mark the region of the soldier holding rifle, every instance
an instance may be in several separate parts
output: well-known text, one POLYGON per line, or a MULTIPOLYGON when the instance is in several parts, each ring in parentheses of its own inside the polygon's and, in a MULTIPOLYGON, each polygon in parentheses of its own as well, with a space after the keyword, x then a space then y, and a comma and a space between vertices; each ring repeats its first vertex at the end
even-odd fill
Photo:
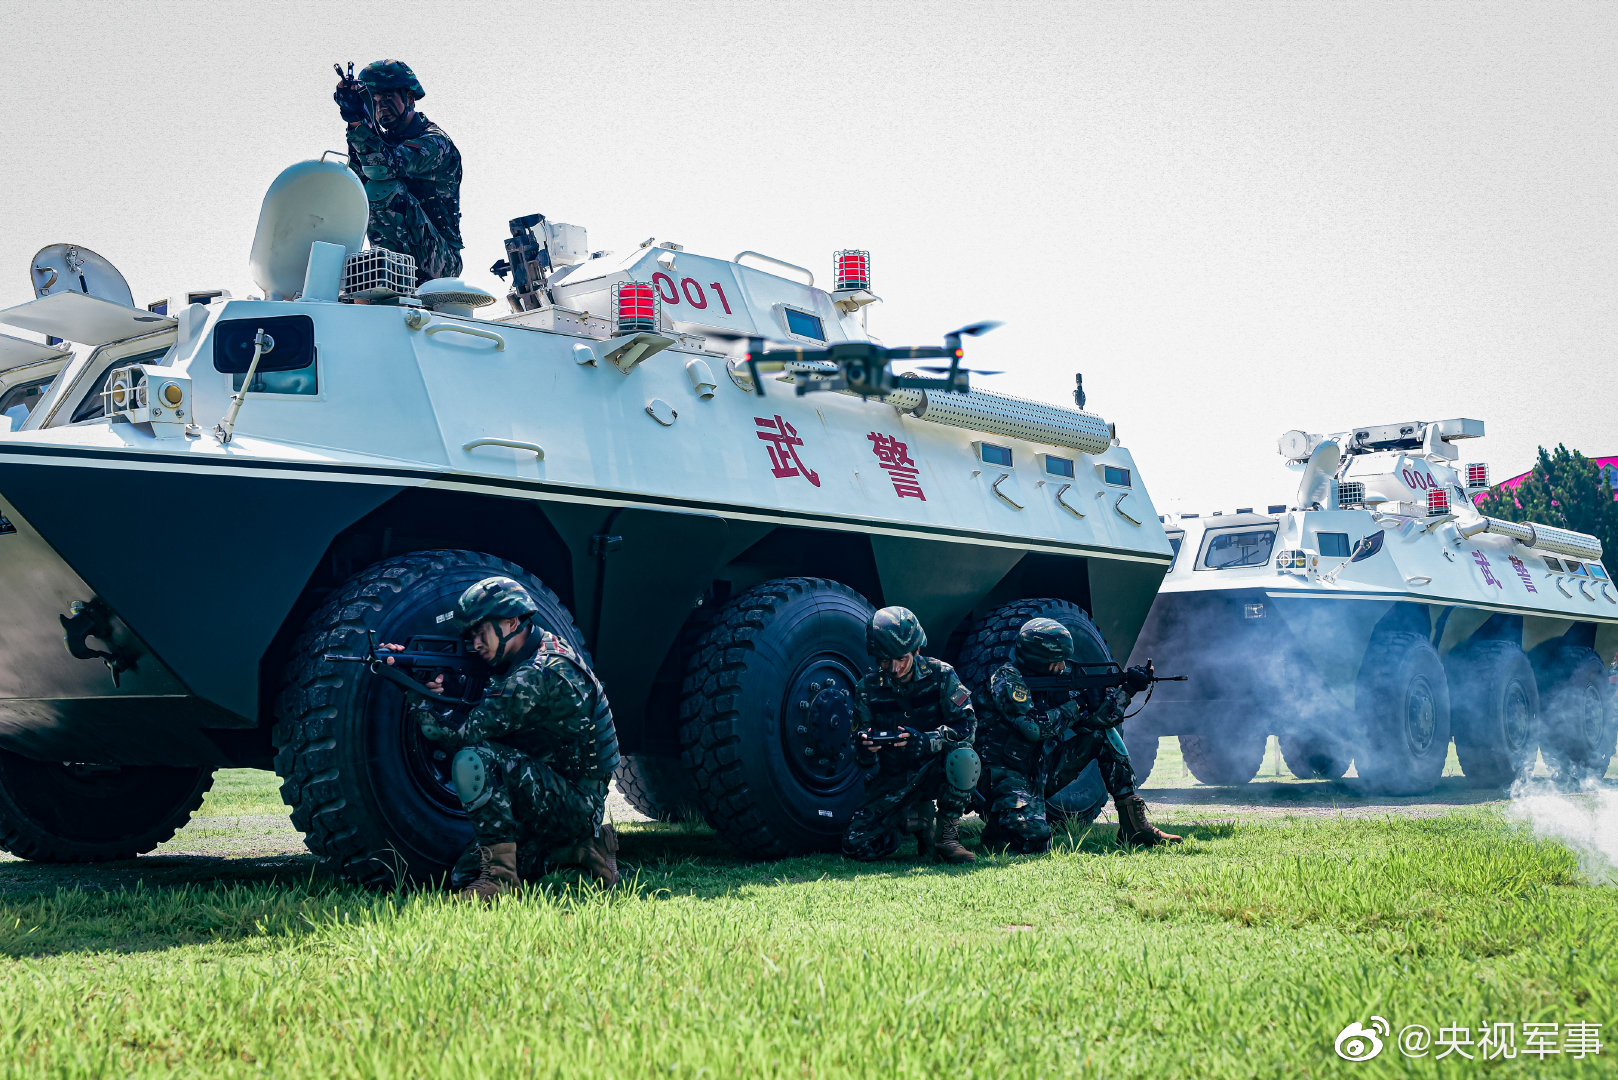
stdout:
POLYGON ((1144 802, 1136 792, 1128 753, 1117 729, 1134 694, 1158 681, 1148 666, 1099 674, 1083 675, 1068 669, 1074 658, 1073 636, 1059 621, 1038 617, 1021 626, 1014 659, 992 672, 983 711, 982 754, 986 771, 985 847, 1035 854, 1048 850, 1052 835, 1046 801, 1076 778, 1091 761, 1097 762, 1105 788, 1112 797, 1119 816, 1118 843, 1128 846, 1150 846, 1181 841, 1182 837, 1160 831, 1147 820, 1144 802))

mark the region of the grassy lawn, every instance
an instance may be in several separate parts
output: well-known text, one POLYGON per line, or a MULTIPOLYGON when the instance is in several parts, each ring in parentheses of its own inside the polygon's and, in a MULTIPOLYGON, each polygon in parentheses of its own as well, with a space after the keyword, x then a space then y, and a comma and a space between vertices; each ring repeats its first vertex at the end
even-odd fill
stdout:
MULTIPOLYGON (((18 879, 28 863, 0 866, 0 1076, 198 1075, 419 1077, 512 1076, 1010 1076, 1217 1077, 1367 1075, 1613 1076, 1618 1046, 1582 1061, 1563 1056, 1494 1062, 1402 1058, 1391 1041, 1374 1062, 1340 1061, 1332 1043, 1345 1024, 1380 1014, 1394 1027, 1541 1021, 1598 1023, 1618 1035, 1618 889, 1588 883, 1565 848, 1532 840, 1488 805, 1417 819, 1331 817, 1175 827, 1191 838, 1176 850, 1118 854, 1105 826, 1077 832, 1045 859, 988 858, 969 868, 924 867, 906 859, 866 868, 827 856, 745 865, 697 826, 627 826, 623 859, 637 873, 631 885, 608 897, 560 880, 487 910, 424 894, 381 896, 338 886, 318 874, 307 857, 243 860, 149 856, 152 871, 60 869, 18 879)), ((196 844, 198 833, 254 828, 284 814, 268 774, 227 772, 177 844, 196 844)))

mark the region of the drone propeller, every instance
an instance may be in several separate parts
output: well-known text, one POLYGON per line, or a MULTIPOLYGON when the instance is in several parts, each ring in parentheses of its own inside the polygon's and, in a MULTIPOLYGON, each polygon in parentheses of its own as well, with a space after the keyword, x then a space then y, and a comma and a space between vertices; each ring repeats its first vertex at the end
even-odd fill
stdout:
POLYGON ((1003 325, 1003 321, 987 320, 971 324, 950 332, 946 337, 970 336, 979 336, 1003 325))
POLYGON ((958 368, 951 366, 921 366, 918 370, 935 373, 946 374, 957 371, 963 374, 990 376, 1005 373, 1000 370, 958 368))

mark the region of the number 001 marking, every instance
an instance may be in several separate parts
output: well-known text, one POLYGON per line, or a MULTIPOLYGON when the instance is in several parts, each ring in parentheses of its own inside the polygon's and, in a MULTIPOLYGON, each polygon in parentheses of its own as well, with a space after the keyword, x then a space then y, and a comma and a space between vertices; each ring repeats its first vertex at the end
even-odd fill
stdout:
MULTIPOLYGON (((662 272, 653 273, 652 281, 658 292, 659 298, 665 306, 676 306, 680 304, 682 291, 687 304, 698 310, 705 309, 708 305, 707 295, 701 283, 690 277, 682 278, 677 288, 672 276, 662 272)), ((733 314, 721 284, 716 281, 708 284, 713 289, 723 308, 725 315, 733 314)))

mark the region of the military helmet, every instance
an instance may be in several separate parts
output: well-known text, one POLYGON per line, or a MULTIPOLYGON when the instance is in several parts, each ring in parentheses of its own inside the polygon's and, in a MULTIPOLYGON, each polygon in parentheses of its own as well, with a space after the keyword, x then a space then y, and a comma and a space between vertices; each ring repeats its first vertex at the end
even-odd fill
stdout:
POLYGON ((1044 617, 1032 619, 1024 623, 1018 632, 1016 648, 1018 659, 1027 663, 1046 664, 1070 661, 1074 654, 1074 643, 1070 631, 1058 621, 1044 617))
POLYGON ((481 580, 464 591, 455 605, 455 621, 464 630, 470 630, 486 620, 513 618, 529 618, 538 612, 538 606, 532 596, 524 586, 510 577, 495 576, 481 580))
POLYGON ((867 644, 869 652, 880 660, 895 660, 925 647, 927 642, 925 632, 915 614, 905 607, 892 606, 879 609, 871 616, 867 630, 867 644))
POLYGON ((425 92, 410 67, 402 61, 391 59, 384 59, 373 62, 365 67, 356 77, 369 91, 407 89, 418 99, 425 97, 425 92))

